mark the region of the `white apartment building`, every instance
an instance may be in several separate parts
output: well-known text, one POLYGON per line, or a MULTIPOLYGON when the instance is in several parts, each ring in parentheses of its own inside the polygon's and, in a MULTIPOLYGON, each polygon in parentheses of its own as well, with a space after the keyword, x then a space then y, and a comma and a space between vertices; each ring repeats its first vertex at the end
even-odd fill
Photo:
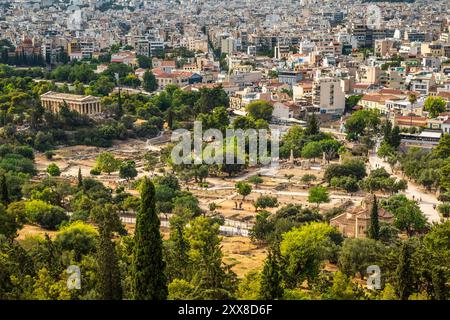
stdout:
POLYGON ((422 95, 428 95, 431 87, 435 86, 435 79, 434 75, 419 75, 421 76, 416 76, 412 78, 410 83, 411 85, 411 90, 414 91, 418 92, 422 95))
POLYGON ((339 79, 328 77, 321 77, 313 82, 313 87, 312 91, 313 103, 314 106, 320 109, 320 114, 340 115, 344 112, 345 106, 345 95, 343 90, 339 79))
POLYGON ((154 41, 149 41, 149 44, 150 56, 156 56, 158 52, 164 51, 164 41, 156 40, 154 41))
POLYGON ((221 42, 221 52, 224 53, 232 54, 232 53, 236 52, 236 41, 234 38, 228 37, 229 38, 222 39, 221 42))

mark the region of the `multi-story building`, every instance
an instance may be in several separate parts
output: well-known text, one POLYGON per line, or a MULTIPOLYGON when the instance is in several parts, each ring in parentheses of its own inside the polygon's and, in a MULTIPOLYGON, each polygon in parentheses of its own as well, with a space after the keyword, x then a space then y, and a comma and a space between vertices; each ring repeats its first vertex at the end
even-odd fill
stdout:
POLYGON ((160 54, 162 51, 163 53, 165 48, 164 41, 156 40, 151 40, 153 41, 149 41, 149 48, 150 56, 156 56, 160 54))
POLYGON ((341 86, 340 80, 335 78, 329 77, 320 77, 313 82, 312 95, 312 102, 315 107, 319 109, 321 114, 325 114, 335 116, 343 114, 345 107, 345 95, 343 90, 341 86))
POLYGON ((360 74, 359 81, 360 82, 366 84, 379 84, 380 80, 381 73, 381 69, 379 67, 375 66, 361 66, 359 76, 360 74))
POLYGON ((299 71, 298 71, 283 70, 278 72, 278 80, 279 82, 288 84, 292 86, 293 85, 302 80, 302 73, 299 71))
POLYGON ((406 40, 410 42, 423 42, 427 41, 427 35, 425 32, 411 31, 405 31, 404 38, 406 40))
POLYGON ((235 52, 236 52, 236 39, 229 37, 228 38, 222 39, 221 42, 221 52, 224 53, 231 54, 235 52))
POLYGON ((149 41, 145 39, 140 39, 142 40, 136 41, 134 48, 138 56, 146 56, 146 57, 150 56, 150 45, 149 41))
POLYGON ((435 79, 434 75, 420 75, 413 77, 413 78, 410 83, 411 90, 414 91, 418 92, 423 95, 427 96, 429 93, 431 88, 435 86, 435 79))
POLYGON ((93 41, 88 39, 78 39, 76 38, 71 40, 68 44, 68 53, 70 60, 74 60, 91 59, 92 55, 95 50, 95 46, 93 41))
POLYGON ((388 88, 393 89, 399 90, 403 90, 406 89, 405 79, 406 75, 406 71, 404 67, 393 67, 386 71, 384 75, 385 81, 384 85, 388 88))

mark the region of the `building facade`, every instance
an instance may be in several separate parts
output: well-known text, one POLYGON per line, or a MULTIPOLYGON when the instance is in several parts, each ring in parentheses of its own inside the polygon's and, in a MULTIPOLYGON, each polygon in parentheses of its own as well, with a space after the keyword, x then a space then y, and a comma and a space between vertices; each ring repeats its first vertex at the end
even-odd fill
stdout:
POLYGON ((66 103, 69 109, 77 112, 84 115, 94 115, 98 114, 102 112, 100 101, 100 98, 89 95, 88 96, 53 92, 50 91, 45 93, 40 96, 41 103, 44 108, 54 113, 58 113, 63 105, 66 103))

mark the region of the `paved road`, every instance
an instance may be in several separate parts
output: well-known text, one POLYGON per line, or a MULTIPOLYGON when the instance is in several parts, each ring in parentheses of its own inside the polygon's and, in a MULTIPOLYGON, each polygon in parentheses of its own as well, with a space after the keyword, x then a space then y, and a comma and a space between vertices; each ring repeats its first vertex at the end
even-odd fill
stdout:
MULTIPOLYGON (((433 204, 437 206, 439 202, 434 194, 427 193, 415 184, 408 180, 408 187, 404 194, 410 199, 419 200, 419 205, 424 214, 427 218, 430 223, 435 222, 439 222, 441 219, 439 213, 433 208, 433 204)), ((387 163, 377 156, 376 151, 370 153, 369 160, 371 168, 372 169, 383 167, 386 171, 394 175, 398 178, 403 178, 397 174, 392 173, 392 171, 388 163, 387 163)), ((379 146, 379 142, 378 141, 376 148, 377 150, 379 146)))

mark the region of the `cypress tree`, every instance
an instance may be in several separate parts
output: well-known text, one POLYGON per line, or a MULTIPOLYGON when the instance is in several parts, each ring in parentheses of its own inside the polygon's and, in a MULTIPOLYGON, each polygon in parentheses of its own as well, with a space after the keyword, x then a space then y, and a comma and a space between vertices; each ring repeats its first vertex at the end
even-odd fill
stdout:
POLYGON ((433 298, 437 300, 446 300, 448 295, 448 290, 446 284, 446 275, 444 270, 440 267, 434 267, 431 274, 432 280, 433 294, 433 298))
POLYGON ((378 209, 378 205, 376 195, 373 195, 373 200, 371 209, 371 213, 370 222, 368 230, 368 237, 375 240, 379 240, 379 228, 380 230, 379 224, 378 209))
POLYGON ((167 123, 169 128, 172 129, 173 125, 173 112, 171 108, 169 108, 168 113, 168 118, 167 123))
POLYGON ((316 115, 315 117, 315 113, 313 113, 312 116, 308 117, 307 122, 307 127, 305 133, 308 135, 314 135, 319 133, 320 131, 320 129, 318 121, 316 115))
POLYGON ((83 179, 81 171, 81 168, 79 168, 78 173, 78 188, 82 188, 83 184, 83 179))
POLYGON ((409 246, 406 242, 402 244, 400 250, 399 259, 399 263, 396 270, 396 289, 398 296, 400 300, 407 300, 410 295, 413 291, 413 278, 412 273, 413 271, 411 265, 411 254, 409 246))
POLYGON ((122 300, 122 292, 120 272, 117 257, 115 251, 115 246, 112 240, 112 231, 111 206, 106 206, 105 208, 99 209, 95 215, 98 222, 99 235, 99 239, 97 247, 98 271, 98 285, 100 298, 104 300, 122 300))
POLYGON ((61 250, 54 244, 49 235, 45 232, 44 248, 43 253, 41 253, 40 257, 44 262, 50 274, 51 275, 56 278, 59 277, 64 267, 62 263, 62 258, 61 260, 62 255, 61 250))
POLYGON ((2 204, 6 207, 8 206, 11 201, 10 200, 9 195, 6 178, 4 174, 1 174, 0 177, 0 204, 2 204))
POLYGON ((182 218, 178 216, 174 216, 170 221, 171 232, 170 235, 170 240, 173 244, 173 256, 174 258, 172 262, 174 271, 174 278, 182 279, 186 279, 188 275, 189 271, 189 255, 188 253, 190 246, 189 242, 185 235, 185 222, 182 218))
POLYGON ((280 269, 279 260, 278 248, 275 247, 269 250, 268 256, 265 261, 264 267, 261 275, 260 298, 264 300, 272 300, 277 299, 282 297, 284 293, 284 290, 282 286, 282 277, 280 269))
POLYGON ((391 146, 395 148, 396 149, 399 147, 401 142, 400 129, 398 126, 394 126, 394 127, 391 134, 391 146))
POLYGON ((392 129, 392 125, 390 121, 388 120, 387 120, 383 127, 383 134, 384 136, 383 140, 390 145, 391 145, 392 129))
POLYGON ((167 298, 168 291, 167 284, 167 279, 165 273, 165 263, 163 259, 163 245, 160 230, 160 221, 155 210, 155 188, 152 182, 145 176, 141 186, 141 201, 140 208, 136 217, 136 227, 134 239, 133 266, 133 280, 134 298, 140 300, 163 300, 167 298))

